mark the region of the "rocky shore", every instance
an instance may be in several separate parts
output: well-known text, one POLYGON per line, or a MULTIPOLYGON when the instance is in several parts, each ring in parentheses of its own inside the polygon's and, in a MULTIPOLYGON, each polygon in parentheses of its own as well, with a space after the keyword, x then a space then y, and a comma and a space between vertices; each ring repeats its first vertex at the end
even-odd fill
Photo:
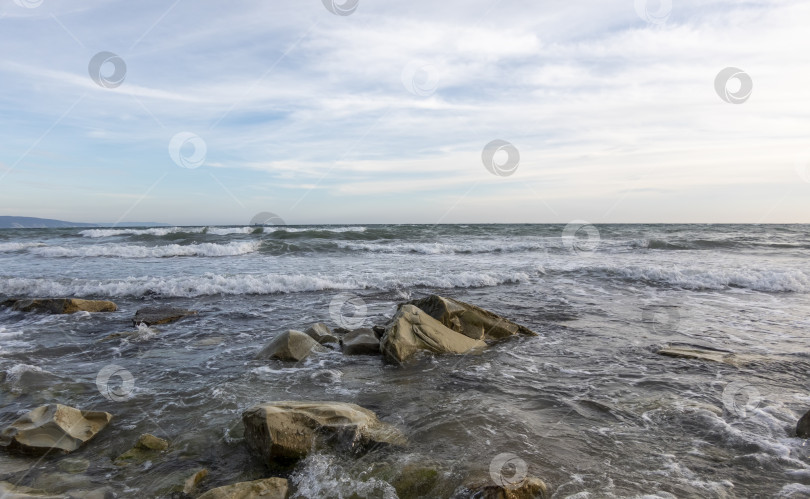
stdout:
MULTIPOLYGON (((408 429, 382 420, 374 410, 343 400, 257 400, 232 424, 244 432, 240 443, 256 462, 246 480, 223 484, 207 468, 187 469, 174 473, 157 487, 159 497, 216 499, 261 498, 268 499, 292 497, 299 493, 290 473, 308 455, 326 452, 348 463, 369 459, 368 476, 391 484, 400 498, 438 497, 523 499, 551 497, 545 481, 522 470, 517 480, 497 480, 495 474, 471 475, 448 490, 444 483, 443 464, 426 459, 422 462, 394 468, 378 456, 410 452, 408 429)), ((446 297, 434 295, 401 303, 387 322, 368 328, 345 329, 318 322, 279 332, 253 355, 255 361, 295 369, 306 360, 329 354, 351 358, 375 356, 390 369, 403 369, 424 355, 438 362, 451 362, 456 355, 479 355, 497 343, 509 348, 509 342, 519 336, 537 336, 530 329, 477 306, 446 297)), ((55 401, 33 408, 0 430, 0 456, 36 456, 55 469, 50 478, 29 480, 26 468, 4 470, 0 477, 0 498, 42 498, 53 497, 94 499, 118 497, 110 488, 93 486, 82 474, 91 465, 89 460, 73 458, 71 453, 96 446, 100 434, 117 431, 115 414, 67 406, 55 401)), ((149 473, 151 467, 169 462, 176 443, 145 432, 111 460, 111 466, 149 473)), ((8 300, 0 304, 21 313, 61 314, 88 313, 115 313, 119 308, 112 302, 68 298, 8 300)), ((714 362, 740 368, 774 359, 685 344, 671 344, 654 352, 673 361, 714 362)), ((172 307, 145 307, 123 321, 147 330, 154 325, 170 327, 173 322, 199 320, 198 311, 172 307)), ((810 438, 810 411, 796 423, 796 438, 810 438)), ((138 331, 118 333, 104 338, 137 335, 138 331)), ((488 461, 476 464, 486 469, 488 461)))
MULTIPOLYGON (((355 404, 337 400, 264 400, 242 413, 244 444, 264 467, 265 477, 207 489, 209 471, 203 468, 178 479, 174 485, 165 488, 165 497, 229 498, 286 498, 296 493, 287 476, 273 474, 287 469, 314 451, 327 450, 350 460, 384 450, 388 452, 406 452, 409 445, 405 430, 380 420, 375 412, 355 404)), ((302 330, 290 330, 279 333, 255 355, 257 360, 282 363, 293 367, 305 359, 332 351, 338 351, 347 356, 379 356, 382 362, 403 366, 417 356, 476 355, 494 344, 519 335, 535 336, 533 331, 479 307, 449 298, 432 295, 423 299, 400 304, 395 314, 386 324, 352 330, 330 327, 323 323, 302 325, 302 330)), ((88 411, 53 402, 30 410, 0 431, 0 449, 9 455, 34 455, 63 464, 59 457, 86 446, 93 446, 95 437, 102 432, 115 430, 115 416, 106 412, 88 411)), ((514 499, 547 497, 547 488, 542 479, 526 475, 520 481, 495 483, 492 478, 473 477, 452 492, 454 498, 503 498, 514 499)), ((18 480, 0 481, 0 498, 53 497, 98 498, 115 497, 109 489, 83 490, 81 480, 65 478, 68 487, 37 487, 40 483, 27 483, 23 472, 18 480)), ((380 479, 390 480, 401 498, 431 497, 439 479, 438 466, 427 465, 395 470, 380 468, 380 479)), ((2 305, 21 312, 59 314, 116 312, 117 308, 113 302, 67 299, 6 300, 2 305)), ((163 459, 173 443, 150 434, 143 434, 128 450, 114 459, 114 466, 151 466, 163 459)), ((140 328, 192 319, 198 311, 166 307, 147 307, 136 312, 131 322, 140 328)), ((75 463, 66 467, 80 473, 88 464, 75 463)), ((119 337, 134 333, 118 333, 119 337)))

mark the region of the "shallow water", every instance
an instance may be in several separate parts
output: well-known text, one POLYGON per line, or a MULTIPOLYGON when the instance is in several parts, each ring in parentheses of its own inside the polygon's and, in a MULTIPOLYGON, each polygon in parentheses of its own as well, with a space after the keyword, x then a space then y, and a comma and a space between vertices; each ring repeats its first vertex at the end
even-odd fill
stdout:
MULTIPOLYGON (((0 292, 4 296, 74 296, 113 299, 121 309, 113 314, 46 316, 0 311, 0 423, 4 426, 37 405, 52 402, 114 413, 113 424, 72 457, 89 459, 85 488, 107 486, 120 497, 157 497, 201 467, 211 470, 200 490, 277 473, 290 477, 301 497, 396 497, 380 467, 429 463, 440 471, 429 497, 446 497, 470 479, 490 479, 490 463, 501 453, 511 453, 548 484, 552 497, 805 497, 810 495, 810 457, 803 441, 794 437, 795 422, 810 406, 808 383, 810 327, 810 226, 602 225, 573 232, 560 225, 426 226, 270 227, 256 234, 253 227, 0 230, 0 292), (476 356, 422 357, 404 366, 386 364, 379 357, 346 357, 335 351, 293 365, 253 358, 276 333, 322 321, 334 327, 383 324, 400 302, 435 292, 477 304, 534 329, 539 337, 509 339, 476 356), (411 445, 403 451, 377 450, 359 459, 319 452, 292 469, 266 470, 249 456, 242 439, 241 412, 260 401, 285 400, 340 400, 366 406, 408 434, 411 445), (743 367, 658 356, 656 350, 673 341, 766 356, 762 362, 743 367), (121 338, 103 339, 112 333, 136 331, 130 321, 136 310, 152 303, 199 309, 197 316, 121 338), (162 460, 137 467, 117 467, 111 462, 146 432, 171 440, 172 447, 162 460), (133 389, 123 397, 99 392, 96 375, 107 365, 117 365, 133 375, 133 389), (336 299, 362 306, 331 307, 336 299)), ((0 476, 27 485, 45 484, 64 457, 33 461, 0 455, 0 476)))

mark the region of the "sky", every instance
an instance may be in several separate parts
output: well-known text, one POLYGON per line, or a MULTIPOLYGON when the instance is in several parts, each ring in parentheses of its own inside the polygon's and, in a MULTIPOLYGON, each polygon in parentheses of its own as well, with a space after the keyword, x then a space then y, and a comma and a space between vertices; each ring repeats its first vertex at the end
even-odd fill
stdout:
POLYGON ((136 221, 181 224, 246 224, 259 212, 273 212, 289 224, 404 223, 566 223, 577 219, 597 223, 809 223, 810 215, 810 1, 598 0, 465 0, 386 2, 379 0, 164 0, 112 1, 0 0, 0 214, 102 223, 136 221))

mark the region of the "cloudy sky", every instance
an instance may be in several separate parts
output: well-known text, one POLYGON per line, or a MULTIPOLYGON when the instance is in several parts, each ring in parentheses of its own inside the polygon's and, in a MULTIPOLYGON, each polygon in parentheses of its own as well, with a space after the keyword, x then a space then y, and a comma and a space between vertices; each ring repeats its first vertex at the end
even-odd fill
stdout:
POLYGON ((387 2, 376 0, 239 0, 231 2, 179 0, 112 1, 0 0, 0 215, 33 216, 90 222, 153 221, 183 224, 242 224, 261 211, 275 212, 289 223, 623 222, 810 222, 810 56, 807 51, 810 2, 799 0, 580 0, 467 0, 387 2), (496 139, 502 145, 486 168, 483 151, 496 139))

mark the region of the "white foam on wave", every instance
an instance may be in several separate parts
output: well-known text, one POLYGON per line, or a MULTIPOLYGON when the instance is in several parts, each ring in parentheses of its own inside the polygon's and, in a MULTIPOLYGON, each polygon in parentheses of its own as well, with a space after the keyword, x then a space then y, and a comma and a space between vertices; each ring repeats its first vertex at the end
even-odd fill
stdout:
POLYGON ((218 235, 245 234, 250 234, 257 230, 258 228, 254 226, 247 226, 245 227, 210 227, 206 228, 205 233, 209 234, 218 235))
POLYGON ((788 292, 805 293, 810 291, 810 275, 798 269, 762 269, 740 268, 736 269, 678 268, 659 266, 630 266, 628 267, 594 267, 594 269, 618 274, 621 278, 637 281, 651 281, 691 290, 721 290, 734 287, 766 292, 788 292))
POLYGON ((13 242, 9 243, 0 243, 0 252, 13 252, 22 251, 31 248, 42 246, 44 246, 44 243, 35 242, 13 242))
POLYGON ((0 286, 8 295, 23 296, 142 296, 147 293, 156 293, 169 297, 193 297, 211 295, 274 294, 329 290, 375 289, 387 291, 420 286, 438 288, 466 288, 492 286, 509 283, 527 282, 530 278, 527 274, 518 272, 488 273, 460 272, 446 275, 428 275, 400 273, 378 274, 361 278, 349 276, 330 276, 295 274, 249 274, 225 275, 208 273, 200 276, 186 276, 166 278, 158 277, 134 277, 118 280, 55 280, 36 278, 0 278, 0 286))
POLYGON ((396 243, 390 244, 351 242, 340 242, 336 243, 339 248, 358 251, 364 251, 378 253, 405 254, 411 253, 426 254, 488 253, 501 252, 513 252, 544 251, 556 244, 554 242, 540 241, 512 241, 479 240, 475 241, 467 241, 463 243, 446 243, 436 242, 414 243, 396 243))
POLYGON ((260 228, 265 232, 285 231, 290 232, 322 231, 339 233, 346 232, 364 232, 368 229, 362 226, 324 227, 299 227, 277 226, 237 226, 233 227, 165 227, 142 229, 92 229, 84 230, 78 233, 85 237, 96 238, 111 237, 125 235, 143 235, 164 236, 176 233, 205 233, 217 235, 242 234, 249 234, 260 228))
POLYGON ((205 243, 186 245, 174 244, 157 246, 123 245, 114 244, 82 246, 50 246, 34 248, 28 250, 34 254, 46 257, 107 257, 130 258, 154 258, 188 256, 215 257, 236 256, 257 252, 261 244, 261 241, 247 241, 245 242, 234 242, 225 244, 205 243))
POLYGON ((277 226, 263 228, 265 232, 283 231, 290 232, 319 232, 317 231, 338 233, 351 232, 366 232, 367 228, 360 226, 332 227, 333 226, 325 227, 299 227, 277 226))
POLYGON ((137 229, 90 229, 82 231, 78 233, 85 237, 94 238, 110 237, 122 235, 145 235, 164 236, 170 234, 181 232, 186 233, 200 233, 204 231, 206 227, 159 227, 161 228, 137 229))
POLYGON ((291 498, 336 497, 373 497, 383 499, 394 499, 398 497, 396 491, 392 485, 378 478, 370 477, 362 477, 343 466, 338 457, 323 454, 313 453, 308 456, 302 461, 300 471, 294 472, 290 478, 295 485, 295 493, 291 498))

